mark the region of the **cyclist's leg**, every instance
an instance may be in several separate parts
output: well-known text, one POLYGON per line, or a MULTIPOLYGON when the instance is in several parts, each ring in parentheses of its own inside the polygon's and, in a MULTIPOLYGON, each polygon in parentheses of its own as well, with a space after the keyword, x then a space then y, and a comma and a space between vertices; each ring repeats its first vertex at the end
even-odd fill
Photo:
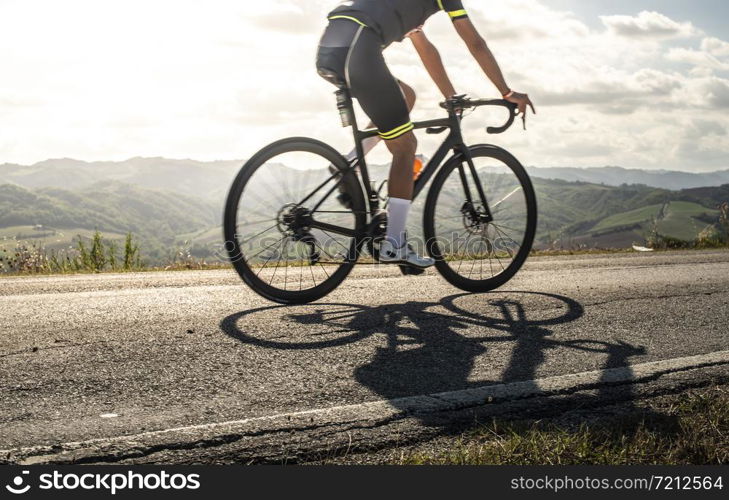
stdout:
POLYGON ((412 199, 414 185, 413 166, 417 145, 417 140, 413 132, 410 131, 395 139, 384 141, 387 147, 393 156, 393 160, 388 183, 390 197, 411 201, 412 199))
MULTIPOLYGON (((412 88, 401 80, 398 80, 398 83, 406 100, 408 111, 412 111, 416 101, 416 93, 412 88)), ((362 144, 364 153, 366 155, 380 143, 381 139, 378 135, 364 140, 362 144)), ((354 160, 357 156, 357 151, 355 147, 346 157, 349 161, 354 160)), ((369 122, 367 128, 373 128, 376 126, 373 122, 369 122)))
POLYGON ((381 247, 380 258, 382 262, 405 264, 423 268, 435 264, 432 259, 420 257, 406 245, 405 229, 413 192, 413 166, 417 144, 409 114, 408 93, 414 104, 414 92, 407 86, 403 87, 389 70, 382 54, 381 41, 371 30, 364 30, 353 43, 346 67, 347 79, 353 95, 357 98, 361 106, 378 129, 380 138, 384 140, 393 157, 389 184, 388 227, 386 240, 381 247))
MULTIPOLYGON (((338 83, 333 81, 332 74, 336 75, 336 80, 349 84, 350 70, 347 66, 351 61, 354 50, 360 47, 360 52, 364 52, 362 61, 355 61, 355 65, 368 68, 372 67, 367 59, 373 55, 372 61, 381 68, 379 72, 387 80, 392 80, 392 76, 386 66, 382 57, 380 44, 376 35, 370 30, 348 20, 341 19, 330 21, 321 38, 317 53, 317 59, 316 63, 319 74, 332 83, 338 83)), ((413 109, 416 99, 415 91, 411 87, 400 80, 396 80, 406 104, 408 112, 413 109)), ((380 136, 367 139, 362 144, 366 155, 381 141, 380 136)), ((366 91, 368 81, 378 78, 375 72, 371 79, 365 76, 364 87, 366 91)), ((352 161, 356 156, 356 148, 346 158, 352 161)), ((368 129, 376 126, 374 122, 370 122, 368 129)))
POLYGON ((414 133, 410 131, 395 139, 387 140, 386 144, 393 157, 388 183, 390 200, 388 207, 388 220, 387 239, 397 248, 402 247, 406 241, 405 233, 407 220, 409 214, 413 192, 413 166, 417 145, 417 140, 414 133))

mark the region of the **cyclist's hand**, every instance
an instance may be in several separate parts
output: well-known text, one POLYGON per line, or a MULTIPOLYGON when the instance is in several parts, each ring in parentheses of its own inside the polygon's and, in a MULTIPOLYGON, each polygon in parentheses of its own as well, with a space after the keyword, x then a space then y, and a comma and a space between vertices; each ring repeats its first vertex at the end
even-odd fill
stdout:
POLYGON ((468 97, 464 94, 460 95, 459 94, 455 94, 445 99, 454 103, 453 111, 460 117, 462 117, 464 112, 464 107, 457 105, 462 101, 468 97))
POLYGON ((518 105, 518 114, 521 115, 525 130, 526 128, 527 107, 530 107, 533 113, 536 114, 535 108, 528 95, 516 92, 512 92, 508 97, 505 97, 506 100, 518 105))

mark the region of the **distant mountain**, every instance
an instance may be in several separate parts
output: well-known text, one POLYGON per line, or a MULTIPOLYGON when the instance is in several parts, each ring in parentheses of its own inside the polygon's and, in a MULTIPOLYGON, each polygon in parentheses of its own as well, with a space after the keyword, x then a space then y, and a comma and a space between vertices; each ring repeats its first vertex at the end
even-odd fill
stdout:
POLYGON ((729 184, 717 187, 696 188, 674 191, 640 185, 612 186, 536 178, 534 183, 538 198, 540 219, 537 237, 537 247, 556 245, 571 247, 578 245, 602 248, 628 248, 634 243, 643 243, 653 230, 665 236, 687 241, 693 241, 701 231, 718 222, 720 204, 729 201, 729 184))
MULTIPOLYGON (((203 162, 158 158, 136 158, 121 162, 82 162, 68 159, 47 161, 30 166, 0 164, 0 211, 0 247, 4 238, 33 239, 59 247, 70 243, 70 238, 77 234, 87 235, 97 229, 117 239, 131 231, 140 239, 145 256, 151 263, 160 263, 183 242, 191 242, 195 255, 208 258, 222 240, 221 222, 224 200, 231 182, 244 161, 203 162)), ((629 170, 616 167, 595 169, 530 168, 538 196, 540 216, 537 237, 537 247, 585 245, 589 247, 627 247, 634 243, 643 243, 652 231, 683 240, 693 240, 702 231, 718 222, 718 207, 729 198, 729 171, 709 174, 689 174, 681 172, 629 170), (681 187, 672 190, 655 184, 681 187)), ((260 178, 263 193, 274 196, 276 187, 305 185, 306 172, 278 164, 260 178)), ((414 205, 409 230, 412 235, 421 235, 423 196, 414 205)), ((381 180, 387 177, 387 166, 372 165, 371 179, 381 180)))
POLYGON ((67 245, 76 234, 86 234, 97 229, 105 234, 120 237, 130 231, 140 240, 146 257, 156 261, 163 259, 180 241, 180 235, 220 225, 222 215, 217 205, 201 199, 167 191, 150 190, 124 184, 106 185, 96 185, 77 191, 49 188, 30 190, 14 185, 0 185, 0 238, 42 239, 46 245, 59 247, 67 245))
POLYGON ((626 169, 621 167, 582 168, 558 167, 530 167, 526 169, 532 177, 538 178, 562 180, 573 182, 583 182, 613 186, 619 186, 625 184, 639 184, 663 189, 676 190, 729 184, 729 170, 706 173, 693 173, 663 170, 626 169))
POLYGON ((13 183, 29 189, 51 187, 72 190, 83 189, 93 185, 112 186, 118 183, 123 183, 149 189, 159 189, 209 199, 215 198, 222 199, 234 177, 244 161, 222 161, 206 162, 160 158, 133 158, 119 162, 87 162, 70 159, 60 159, 48 160, 29 166, 10 164, 0 165, 0 179, 5 183, 13 183))
MULTIPOLYGON (((0 164, 0 182, 11 183, 30 189, 50 187, 72 190, 86 188, 94 184, 111 185, 120 182, 145 188, 163 190, 222 202, 233 179, 245 160, 233 160, 206 162, 182 159, 150 158, 134 158, 118 162, 87 162, 70 159, 47 160, 30 166, 11 164, 0 164)), ((699 187, 711 187, 729 184, 729 170, 706 173, 691 173, 661 170, 642 170, 613 167, 592 168, 530 167, 528 171, 532 177, 537 178, 619 186, 625 184, 639 184, 663 189, 678 190, 699 187)), ((387 167, 372 165, 373 178, 385 178, 387 167)))

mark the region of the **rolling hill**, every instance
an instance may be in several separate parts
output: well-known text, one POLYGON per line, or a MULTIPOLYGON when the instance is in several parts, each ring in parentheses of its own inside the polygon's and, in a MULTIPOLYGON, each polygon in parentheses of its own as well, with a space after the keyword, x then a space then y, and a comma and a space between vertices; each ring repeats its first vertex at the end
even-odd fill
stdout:
POLYGON ((639 184, 663 189, 676 190, 710 186, 720 186, 729 183, 729 170, 701 173, 682 172, 665 170, 653 170, 629 169, 618 167, 583 168, 565 167, 528 167, 527 169, 531 177, 535 178, 564 180, 572 182, 583 182, 613 186, 630 185, 639 184))
MULTIPOLYGON (((87 163, 70 160, 44 162, 30 167, 2 165, 0 171, 4 184, 0 185, 0 242, 5 237, 5 246, 14 238, 42 241, 49 246, 66 247, 77 234, 88 236, 97 228, 109 238, 120 238, 130 231, 140 240, 145 258, 151 263, 162 263, 180 245, 187 241, 194 255, 209 258, 220 247, 223 203, 229 185, 242 162, 198 162, 194 161, 138 158, 122 162, 87 163)), ((682 240, 694 240, 700 232, 718 221, 718 207, 729 198, 729 184, 674 190, 642 184, 613 186, 603 183, 547 179, 535 174, 533 179, 539 202, 540 219, 536 244, 538 248, 583 246, 604 248, 629 247, 634 243, 643 244, 652 232, 682 240)), ((412 235, 420 235, 424 196, 415 202, 410 230, 412 235)), ((291 182, 306 173, 277 165, 283 172, 265 181, 271 186, 277 185, 282 174, 291 182)), ((370 168, 373 179, 383 179, 387 173, 387 167, 374 165, 370 168)))
MULTIPOLYGON (((244 160, 230 160, 205 162, 186 159, 148 158, 135 157, 127 160, 115 162, 108 161, 88 162, 71 159, 51 159, 31 165, 0 164, 1 183, 11 183, 27 188, 56 187, 73 190, 82 189, 98 183, 114 184, 120 182, 145 188, 165 190, 212 200, 222 198, 238 170, 244 164, 244 160)), ((618 167, 583 168, 563 167, 527 167, 532 178, 559 180, 616 186, 638 184, 662 189, 677 190, 701 187, 716 187, 729 183, 729 170, 704 173, 695 173, 660 170, 627 169, 618 167)))
POLYGON ((178 235, 219 225, 221 217, 219 209, 216 205, 194 197, 184 197, 176 193, 145 189, 124 184, 112 185, 97 185, 76 191, 53 188, 43 188, 31 191, 14 185, 0 185, 0 238, 16 238, 42 241, 50 247, 65 247, 76 234, 87 236, 97 229, 110 238, 121 237, 131 231, 142 243, 146 258, 153 262, 162 261, 180 240, 178 235))

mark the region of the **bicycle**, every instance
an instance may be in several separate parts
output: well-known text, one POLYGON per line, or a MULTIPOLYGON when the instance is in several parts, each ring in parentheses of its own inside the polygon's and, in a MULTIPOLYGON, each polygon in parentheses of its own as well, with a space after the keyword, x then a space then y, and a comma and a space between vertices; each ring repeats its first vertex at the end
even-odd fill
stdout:
MULTIPOLYGON (((240 170, 228 194, 224 217, 225 248, 234 267, 245 283, 265 299, 284 304, 303 304, 322 298, 342 283, 366 250, 377 263, 378 244, 384 236, 387 226, 386 201, 380 195, 384 183, 378 187, 371 181, 362 146, 363 140, 377 135, 377 130, 359 130, 354 113, 353 101, 345 84, 337 82, 337 104, 344 126, 352 126, 357 156, 351 163, 329 145, 311 138, 295 137, 275 142, 255 154, 240 170)), ((426 250, 436 261, 436 270, 452 285, 468 292, 488 292, 503 286, 519 271, 531 251, 537 224, 537 201, 530 178, 518 160, 504 149, 488 144, 465 146, 461 130, 463 111, 484 106, 502 106, 510 112, 504 126, 486 128, 489 134, 503 133, 514 123, 516 106, 506 100, 483 100, 457 96, 441 104, 448 117, 415 123, 415 129, 425 129, 428 134, 450 132, 414 183, 414 200, 432 182, 426 199, 423 224, 426 250)), ((417 274, 421 272, 401 266, 403 274, 417 274)))

